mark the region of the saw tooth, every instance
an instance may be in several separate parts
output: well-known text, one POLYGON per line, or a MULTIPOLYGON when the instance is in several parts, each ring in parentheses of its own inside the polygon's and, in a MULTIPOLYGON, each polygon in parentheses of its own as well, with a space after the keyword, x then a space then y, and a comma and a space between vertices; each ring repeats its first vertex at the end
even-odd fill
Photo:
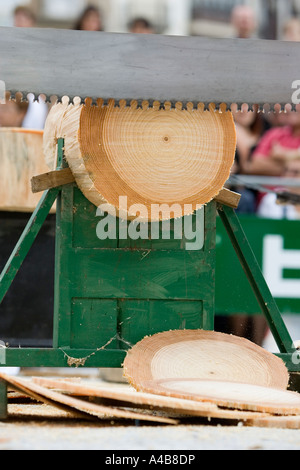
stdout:
POLYGON ((248 103, 242 103, 241 108, 241 112, 244 113, 248 113, 249 109, 249 107, 248 103))
POLYGON ((270 112, 270 105, 269 103, 265 103, 263 106, 263 113, 265 114, 269 114, 270 112))
POLYGON ((222 113, 226 113, 228 111, 227 106, 227 104, 225 103, 221 103, 219 107, 219 112, 222 113))
POLYGON ((13 94, 10 97, 10 101, 15 101, 13 102, 19 103, 23 101, 23 93, 19 92, 17 92, 13 94))
POLYGON ((56 103, 61 103, 61 99, 57 96, 55 95, 52 95, 48 96, 48 98, 49 101, 48 102, 52 105, 54 105, 56 103))
POLYGON ((156 112, 157 111, 160 109, 161 104, 160 102, 156 100, 157 101, 153 101, 153 108, 156 112))
POLYGON ((5 93, 5 101, 10 101, 12 97, 12 93, 10 91, 6 90, 5 93))
POLYGON ((124 98, 125 99, 119 100, 121 101, 125 101, 125 107, 130 107, 130 101, 129 100, 124 98))
POLYGON ((186 105, 186 108, 188 112, 192 113, 194 108, 194 104, 192 102, 188 102, 186 105))
POLYGON ((112 98, 108 100, 108 102, 107 107, 111 109, 115 107, 115 99, 112 99, 112 98))
POLYGON ((61 101, 62 101, 62 104, 66 106, 70 104, 70 98, 68 96, 64 96, 61 101))
POLYGON ((97 101, 97 106, 98 108, 102 108, 104 105, 104 100, 102 98, 98 98, 97 101))
POLYGON ((124 109, 126 106, 126 100, 122 99, 120 100, 119 101, 118 106, 120 109, 124 109))
POLYGON ((86 107, 92 107, 93 103, 93 102, 92 98, 88 97, 86 97, 84 101, 86 107))
POLYGON ((233 103, 230 105, 230 109, 233 114, 237 113, 238 111, 238 107, 237 103, 233 103))
POLYGON ((130 106, 132 110, 136 110, 138 106, 138 102, 137 100, 133 100, 130 102, 130 106))
POLYGON ((77 96, 75 97, 74 97, 72 101, 73 101, 74 106, 80 106, 82 104, 82 100, 81 97, 77 96))

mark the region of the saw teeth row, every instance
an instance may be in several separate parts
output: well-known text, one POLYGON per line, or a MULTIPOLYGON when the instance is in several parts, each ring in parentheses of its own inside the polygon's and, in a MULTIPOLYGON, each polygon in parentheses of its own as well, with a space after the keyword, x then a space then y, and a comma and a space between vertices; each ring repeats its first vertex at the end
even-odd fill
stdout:
POLYGON ((175 102, 174 104, 170 101, 163 102, 152 100, 153 101, 147 100, 133 100, 129 101, 125 100, 117 100, 111 99, 106 101, 102 99, 98 99, 95 103, 91 98, 87 98, 84 102, 86 106, 96 106, 101 107, 105 106, 112 107, 116 107, 122 109, 129 107, 134 110, 139 108, 145 110, 150 109, 158 110, 162 109, 166 110, 175 109, 180 111, 184 109, 190 112, 197 109, 202 111, 204 110, 208 110, 212 111, 219 110, 222 112, 227 112, 227 104, 222 104, 218 107, 213 103, 208 104, 200 103, 195 104, 191 102, 184 103, 180 102, 175 102))
POLYGON ((240 111, 246 112, 251 111, 256 111, 264 113, 279 112, 284 112, 289 110, 296 111, 296 105, 291 103, 285 104, 278 103, 274 104, 254 105, 253 104, 249 105, 246 103, 233 103, 229 105, 225 103, 205 103, 201 101, 197 103, 187 102, 176 102, 166 101, 162 102, 155 100, 124 100, 126 99, 116 100, 112 99, 104 100, 100 98, 94 100, 88 97, 83 99, 83 98, 77 96, 73 97, 66 96, 58 97, 54 95, 48 96, 42 93, 37 97, 34 93, 29 92, 23 93, 19 92, 13 93, 7 92, 6 97, 7 100, 12 100, 17 102, 28 101, 28 95, 30 94, 34 96, 34 100, 37 101, 40 96, 48 103, 52 104, 57 103, 62 103, 66 105, 71 104, 77 105, 84 104, 87 106, 96 106, 100 107, 107 106, 123 108, 128 107, 135 109, 140 108, 145 110, 149 108, 171 110, 169 109, 186 110, 192 112, 194 109, 221 112, 231 111, 234 113, 240 111))

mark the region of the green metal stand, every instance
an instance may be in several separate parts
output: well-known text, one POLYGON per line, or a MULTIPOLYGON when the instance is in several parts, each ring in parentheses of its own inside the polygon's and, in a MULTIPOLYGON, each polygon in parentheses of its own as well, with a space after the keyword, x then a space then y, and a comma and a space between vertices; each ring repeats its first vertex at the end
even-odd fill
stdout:
MULTIPOLYGON (((96 217, 96 208, 84 197, 74 183, 44 193, 0 277, 0 304, 3 299, 27 255, 55 201, 57 202, 54 323, 53 338, 53 347, 48 349, 30 348, 6 348, 6 367, 121 367, 127 350, 145 336, 170 329, 200 329, 213 330, 214 326, 216 217, 218 212, 270 327, 279 348, 280 354, 290 371, 300 371, 300 365, 296 363, 291 339, 234 210, 228 207, 211 202, 204 208, 203 248, 193 251, 186 250, 186 240, 165 240, 161 229, 159 240, 123 240, 120 236, 113 240, 99 241, 96 230, 100 219, 96 217)), ((6 409, 4 384, 0 382, 0 418, 5 416, 6 409)), ((64 167, 63 140, 58 142, 58 169, 64 167)))
POLYGON ((2 420, 7 419, 7 385, 5 381, 0 380, 0 419, 2 420))
MULTIPOLYGON (((216 203, 212 202, 203 210, 203 246, 198 250, 187 250, 186 245, 191 241, 174 237, 175 229, 171 221, 171 239, 165 239, 162 225, 160 223, 158 239, 134 240, 118 235, 116 239, 98 240, 96 228, 102 217, 96 216, 96 207, 87 200, 74 183, 45 192, 0 277, 0 300, 2 300, 23 262, 53 204, 56 199, 56 242, 53 347, 48 349, 34 348, 7 348, 6 353, 6 367, 121 367, 128 349, 145 336, 170 329, 199 329, 213 330, 214 324, 216 203)), ((65 166, 63 151, 64 143, 61 139, 58 143, 58 169, 65 166)))
POLYGON ((280 352, 284 354, 293 354, 295 350, 292 345, 293 341, 287 329, 273 297, 266 282, 253 252, 237 216, 234 210, 225 206, 219 206, 218 212, 234 248, 264 315, 266 317, 268 324, 276 342, 280 352))

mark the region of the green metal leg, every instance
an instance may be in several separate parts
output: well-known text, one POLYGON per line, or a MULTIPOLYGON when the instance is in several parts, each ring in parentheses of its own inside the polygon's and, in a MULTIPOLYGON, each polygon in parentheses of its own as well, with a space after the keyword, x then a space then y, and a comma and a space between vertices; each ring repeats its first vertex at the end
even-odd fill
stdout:
POLYGON ((9 259, 0 276, 0 303, 1 303, 16 276, 29 251, 42 227, 59 193, 60 188, 56 188, 45 192, 42 197, 37 207, 33 213, 30 219, 9 259))
POLYGON ((8 419, 7 418, 8 414, 7 409, 7 385, 5 381, 1 380, 0 381, 0 420, 8 419))
POLYGON ((281 314, 265 280, 257 261, 237 216, 235 212, 232 208, 221 205, 218 208, 218 212, 227 232, 256 297, 263 312, 268 322, 270 328, 280 352, 284 354, 292 353, 296 350, 293 347, 293 341, 282 318, 281 314))

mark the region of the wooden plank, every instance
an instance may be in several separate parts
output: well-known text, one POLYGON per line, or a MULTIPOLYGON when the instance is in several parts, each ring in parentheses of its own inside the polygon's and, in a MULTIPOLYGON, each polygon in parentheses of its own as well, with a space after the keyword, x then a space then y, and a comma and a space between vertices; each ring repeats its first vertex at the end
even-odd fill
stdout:
POLYGON ((177 424, 177 421, 173 419, 156 415, 150 413, 146 413, 130 411, 119 408, 99 405, 83 400, 74 398, 48 389, 39 385, 35 384, 30 381, 10 376, 0 372, 0 378, 6 382, 12 387, 18 391, 20 390, 37 400, 64 410, 79 413, 83 416, 93 416, 102 419, 112 418, 123 419, 147 421, 165 424, 177 424))
POLYGON ((82 384, 72 382, 67 378, 60 380, 56 378, 33 377, 32 381, 38 385, 74 396, 83 397, 91 397, 101 399, 106 403, 111 405, 118 406, 122 405, 128 408, 141 408, 165 412, 177 417, 200 417, 235 420, 249 420, 265 418, 270 418, 271 414, 263 413, 246 412, 238 410, 222 409, 213 403, 193 401, 194 400, 181 399, 139 392, 133 390, 126 385, 115 387, 91 384, 88 383, 82 384))
POLYGON ((31 179, 31 187, 34 194, 50 189, 59 187, 68 184, 74 183, 75 180, 71 171, 69 168, 49 172, 36 176, 31 179))
POLYGON ((267 413, 280 416, 300 416, 300 398, 299 393, 294 392, 271 387, 261 386, 248 383, 241 383, 232 381, 208 379, 209 380, 183 378, 173 379, 166 379, 154 380, 145 382, 145 386, 140 387, 142 391, 178 398, 213 403, 223 408, 248 411, 267 413))
POLYGON ((295 429, 300 430, 300 416, 272 416, 266 417, 260 416, 262 417, 253 417, 249 419, 245 420, 244 425, 250 427, 272 428, 283 429, 295 429))
MULTIPOLYGON (((32 192, 35 193, 41 192, 49 189, 76 182, 72 172, 69 168, 61 170, 57 170, 33 177, 31 181, 32 187, 32 192)), ((241 195, 225 188, 213 199, 217 202, 226 205, 235 209, 238 208, 241 197, 241 195)))
POLYGON ((231 191, 225 188, 223 189, 222 189, 218 196, 215 197, 214 200, 219 203, 223 204, 230 207, 234 209, 238 208, 241 197, 241 194, 231 191))

